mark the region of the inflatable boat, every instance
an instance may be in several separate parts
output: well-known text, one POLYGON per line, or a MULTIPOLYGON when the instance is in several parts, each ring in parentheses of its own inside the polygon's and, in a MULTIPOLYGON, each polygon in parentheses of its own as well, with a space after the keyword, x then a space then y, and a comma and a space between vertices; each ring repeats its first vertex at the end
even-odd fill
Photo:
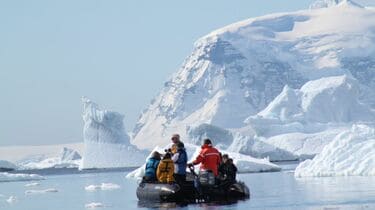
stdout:
POLYGON ((242 200, 250 198, 250 193, 249 189, 243 182, 239 182, 227 183, 216 184, 216 182, 210 183, 209 178, 199 177, 195 174, 193 174, 193 179, 199 179, 200 184, 198 189, 196 186, 196 181, 192 180, 192 175, 187 176, 187 181, 181 184, 173 183, 169 184, 165 183, 155 183, 141 182, 138 187, 136 192, 137 196, 140 201, 163 202, 204 202, 225 201, 242 200))

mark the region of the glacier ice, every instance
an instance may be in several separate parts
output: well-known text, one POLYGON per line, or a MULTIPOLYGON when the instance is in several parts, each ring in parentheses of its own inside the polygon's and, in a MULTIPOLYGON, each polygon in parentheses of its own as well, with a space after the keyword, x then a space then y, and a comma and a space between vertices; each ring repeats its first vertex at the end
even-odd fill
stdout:
MULTIPOLYGON (((375 108, 375 38, 375 20, 375 10, 367 7, 361 7, 348 0, 340 1, 326 0, 321 2, 336 4, 327 8, 267 15, 238 22, 214 31, 198 40, 191 55, 187 58, 182 66, 165 84, 161 92, 141 115, 133 131, 132 143, 141 148, 151 149, 158 145, 165 145, 172 133, 179 133, 190 142, 189 128, 207 124, 229 130, 249 128, 243 121, 265 109, 282 91, 284 95, 281 100, 292 97, 297 101, 287 100, 289 107, 277 105, 280 109, 272 126, 263 133, 269 132, 266 138, 287 133, 301 133, 302 135, 322 132, 329 128, 331 123, 345 123, 347 128, 356 120, 367 120, 364 112, 356 113, 363 107, 375 108), (327 98, 328 91, 315 95, 313 90, 305 91, 302 86, 308 87, 310 81, 318 81, 336 84, 332 77, 341 77, 345 82, 335 90, 349 95, 353 101, 347 101, 338 94, 331 95, 339 98, 327 98), (316 103, 301 104, 299 100, 302 93, 321 104, 326 98, 332 104, 325 104, 324 108, 330 109, 321 111, 316 103), (317 122, 314 125, 306 126, 304 120, 317 122), (338 112, 330 113, 332 108, 340 105, 338 112), (344 85, 353 85, 353 89, 344 85)), ((264 136, 258 128, 257 136, 264 136)))
POLYGON ((100 109, 98 105, 87 98, 83 97, 82 100, 84 107, 83 115, 84 125, 83 133, 84 139, 84 151, 81 166, 80 164, 80 169, 95 168, 104 168, 127 167, 142 165, 146 156, 145 152, 130 144, 129 137, 125 131, 123 123, 123 115, 117 112, 100 109))
POLYGON ((303 162, 298 165, 295 171, 295 177, 324 176, 354 176, 358 175, 365 176, 375 176, 375 128, 370 125, 359 124, 353 126, 351 130, 343 132, 336 136, 332 142, 325 146, 321 153, 320 153, 311 160, 310 159, 303 162))

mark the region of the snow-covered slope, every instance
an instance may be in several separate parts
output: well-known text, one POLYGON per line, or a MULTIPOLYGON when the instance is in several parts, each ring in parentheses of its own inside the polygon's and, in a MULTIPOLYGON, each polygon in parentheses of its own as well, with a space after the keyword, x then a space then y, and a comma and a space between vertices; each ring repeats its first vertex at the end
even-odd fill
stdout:
MULTIPOLYGON (((161 92, 141 115, 138 122, 133 131, 134 135, 132 142, 142 148, 152 148, 156 145, 164 145, 168 142, 168 138, 172 133, 179 132, 187 139, 186 131, 188 126, 196 126, 204 123, 227 129, 237 129, 245 126, 244 120, 262 110, 281 93, 286 84, 291 90, 285 90, 286 94, 294 94, 293 89, 300 89, 306 82, 334 76, 348 75, 345 80, 352 78, 358 81, 358 97, 360 102, 375 109, 375 8, 363 7, 349 1, 344 1, 330 5, 326 8, 268 15, 249 19, 217 30, 198 40, 192 53, 185 61, 181 69, 172 76, 165 84, 161 92)), ((318 115, 322 118, 312 120, 325 122, 346 116, 318 115)), ((314 118, 314 110, 310 110, 309 118, 314 118)), ((289 110, 291 115, 300 110, 289 110)), ((357 115, 350 118, 357 119, 357 115)))
POLYGON ((307 160, 303 162, 295 169, 295 177, 316 176, 352 176, 354 175, 375 176, 375 127, 364 125, 353 125, 353 128, 349 131, 344 132, 340 134, 329 144, 325 147, 321 153, 316 156, 313 160, 307 160))
POLYGON ((125 131, 123 123, 123 115, 117 112, 100 109, 98 105, 85 97, 82 100, 84 107, 83 115, 84 125, 83 133, 84 139, 84 150, 81 169, 92 168, 108 168, 119 167, 138 166, 142 164, 146 155, 145 151, 141 151, 136 147, 130 144, 129 137, 125 131))

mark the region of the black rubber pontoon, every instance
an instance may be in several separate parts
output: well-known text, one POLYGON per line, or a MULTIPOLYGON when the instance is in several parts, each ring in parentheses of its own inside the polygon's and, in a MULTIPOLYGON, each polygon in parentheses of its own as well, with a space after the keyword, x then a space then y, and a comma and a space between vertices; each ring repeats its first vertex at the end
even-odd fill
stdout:
MULTIPOLYGON (((162 183, 151 183, 141 182, 138 187, 136 192, 137 196, 140 201, 163 202, 194 202, 198 201, 202 202, 221 201, 228 201, 248 199, 250 196, 250 192, 248 187, 242 182, 236 182, 231 184, 207 185, 201 185, 199 192, 194 186, 194 181, 191 180, 192 175, 190 175, 190 181, 183 182, 182 186, 175 183, 170 184, 162 183)), ((193 173, 194 177, 197 178, 197 174, 193 173)))

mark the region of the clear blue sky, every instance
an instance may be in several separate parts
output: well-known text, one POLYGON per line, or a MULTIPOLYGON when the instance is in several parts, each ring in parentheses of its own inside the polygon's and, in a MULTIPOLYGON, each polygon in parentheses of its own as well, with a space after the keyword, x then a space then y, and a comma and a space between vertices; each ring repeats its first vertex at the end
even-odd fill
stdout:
POLYGON ((269 13, 291 11, 307 8, 312 0, 245 0, 241 1, 201 0, 180 1, 172 0, 155 1, 135 0, 130 1, 120 0, 106 1, 102 0, 22 1, 0 1, 0 111, 0 145, 33 145, 62 143, 82 141, 82 130, 83 124, 81 116, 82 108, 80 97, 84 95, 99 103, 103 107, 121 112, 125 115, 125 124, 128 131, 132 129, 141 111, 147 107, 151 99, 158 94, 167 78, 179 68, 185 58, 191 53, 194 41, 213 30, 234 22, 269 13))

